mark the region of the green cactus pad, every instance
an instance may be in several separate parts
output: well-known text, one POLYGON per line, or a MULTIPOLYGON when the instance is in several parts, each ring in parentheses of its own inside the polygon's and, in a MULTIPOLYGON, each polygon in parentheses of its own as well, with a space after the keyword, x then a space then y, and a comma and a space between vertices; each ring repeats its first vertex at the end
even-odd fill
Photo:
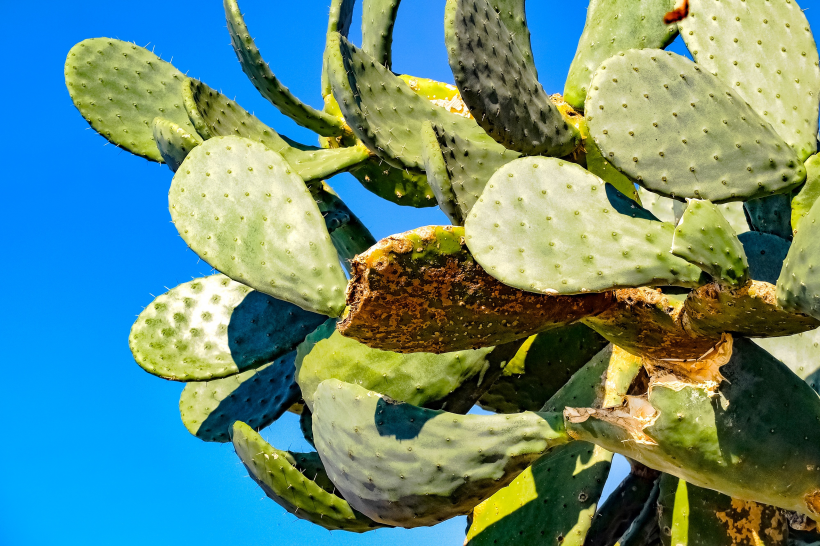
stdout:
POLYGON ((794 233, 798 230, 800 224, 805 216, 807 216, 811 208, 820 196, 820 154, 816 154, 807 160, 805 164, 807 171, 807 179, 804 185, 791 201, 791 226, 794 233))
POLYGON ((421 152, 428 183, 436 196, 436 200, 440 208, 447 216, 454 225, 463 225, 463 216, 453 189, 449 174, 435 130, 429 122, 425 122, 422 126, 421 137, 422 145, 421 152))
POLYGON ((612 453, 583 441, 558 447, 526 469, 508 486, 500 490, 474 509, 464 546, 479 546, 501 544, 509 546, 529 546, 535 544, 559 544, 563 546, 582 546, 591 522, 610 467, 612 453))
POLYGON ((499 16, 504 25, 510 33, 509 39, 516 44, 530 70, 535 74, 535 65, 531 45, 530 32, 527 25, 525 9, 525 0, 490 0, 491 7, 499 16))
POLYGON ((735 337, 729 362, 718 369, 723 381, 697 383, 667 375, 651 378, 648 395, 628 397, 628 405, 608 410, 568 408, 565 412, 566 427, 573 438, 592 442, 651 467, 676 476, 698 486, 716 490, 735 498, 767 504, 810 515, 819 513, 820 483, 820 430, 820 397, 798 376, 750 340, 735 337))
POLYGON ((523 411, 537 411, 584 365, 602 349, 608 342, 584 324, 576 324, 567 327, 549 331, 528 338, 512 360, 505 367, 503 373, 482 397, 479 402, 483 408, 500 413, 517 413, 523 411))
POLYGON ((612 187, 579 166, 559 159, 533 157, 515 160, 498 170, 490 180, 484 192, 465 222, 466 242, 477 262, 490 274, 506 284, 524 290, 542 293, 574 294, 609 290, 613 288, 652 285, 696 286, 702 272, 696 267, 670 254, 674 227, 659 221, 612 187))
MULTIPOLYGON (((320 383, 331 378, 353 383, 388 396, 396 400, 419 406, 430 406, 457 412, 449 406, 447 397, 462 385, 470 381, 480 382, 488 371, 489 363, 486 358, 493 348, 488 348, 439 354, 425 353, 414 353, 404 354, 372 349, 357 341, 343 336, 335 330, 328 339, 318 341, 300 361, 297 367, 296 377, 307 405, 312 411, 314 407, 314 394, 320 383)), ((465 410, 472 406, 476 400, 472 400, 465 410)))
POLYGON ((206 138, 221 136, 240 136, 263 144, 268 148, 282 155, 288 163, 302 179, 308 181, 332 176, 350 169, 368 158, 371 154, 362 146, 324 150, 299 144, 282 136, 245 110, 234 101, 197 80, 189 80, 189 84, 183 88, 184 104, 200 135, 206 138))
MULTIPOLYGON (((653 523, 657 528, 657 491, 658 473, 631 461, 632 470, 609 496, 596 513, 588 534, 588 540, 585 546, 608 546, 614 544, 629 531, 636 520, 640 522, 646 506, 651 506, 653 515, 653 523), (635 472, 635 466, 642 467, 643 472, 635 472)), ((646 542, 639 542, 633 546, 645 546, 646 542)))
POLYGON ((511 33, 488 0, 448 0, 445 9, 445 38, 450 66, 463 99, 478 123, 492 138, 509 149, 532 155, 544 154, 554 156, 564 156, 573 151, 580 142, 580 133, 568 123, 546 93, 516 43, 510 37, 511 33))
POLYGON ((322 316, 304 311, 296 306, 273 298, 232 280, 222 274, 197 279, 180 285, 155 299, 139 316, 132 327, 129 339, 130 348, 138 364, 147 371, 162 378, 179 381, 206 381, 233 375, 268 363, 294 350, 307 334, 326 319, 322 316))
POLYGON ((623 535, 617 542, 617 546, 661 546, 660 541, 660 530, 658 524, 658 507, 657 500, 659 496, 660 486, 656 480, 645 503, 635 518, 631 523, 623 535))
POLYGON ((583 110, 588 88, 595 71, 603 61, 621 52, 631 49, 642 49, 647 48, 662 49, 672 42, 678 33, 677 24, 664 24, 664 15, 674 7, 674 0, 653 1, 649 0, 591 0, 587 9, 586 22, 565 84, 564 93, 565 100, 576 109, 583 110))
MULTIPOLYGON (((479 546, 502 543, 511 546, 528 546, 534 544, 559 544, 567 546, 582 546, 609 472, 612 453, 584 442, 577 442, 552 450, 519 475, 511 484, 500 490, 473 510, 465 544, 469 546, 479 546)), ((608 380, 618 381, 609 375, 609 365, 612 348, 601 351, 557 391, 545 407, 545 411, 561 411, 568 405, 582 404, 591 405, 602 397, 601 378, 605 374, 608 380)))
POLYGON ((729 223, 722 215, 716 205, 708 201, 691 199, 674 231, 671 253, 699 267, 721 284, 735 287, 746 283, 749 277, 749 268, 743 246, 729 223))
POLYGON ((299 419, 300 429, 306 441, 315 449, 315 445, 313 436, 312 423, 312 413, 306 406, 302 408, 302 412, 299 419))
MULTIPOLYGON (((643 203, 638 193, 638 188, 632 180, 619 171, 608 161, 603 156, 595 143, 585 135, 584 145, 586 150, 586 169, 617 189, 626 196, 649 210, 663 221, 670 221, 658 215, 650 207, 643 203)), ((643 194, 647 194, 662 199, 661 197, 643 190, 643 194)))
POLYGON ((378 63, 384 65, 387 69, 391 69, 392 61, 392 51, 393 29, 401 0, 363 0, 362 15, 362 49, 378 63))
MULTIPOLYGON (((639 187, 638 192, 641 205, 660 220, 667 223, 677 224, 686 207, 686 202, 664 197, 639 187)), ((716 205, 717 208, 738 236, 750 231, 745 215, 743 202, 729 202, 716 205)))
POLYGON ((789 532, 788 523, 781 511, 774 507, 735 499, 715 491, 695 486, 668 474, 661 476, 657 512, 663 546, 673 546, 684 544, 691 546, 734 546, 740 544, 763 546, 787 546, 789 532))
POLYGON ((330 316, 338 316, 344 308, 344 290, 346 280, 320 211, 302 180, 292 172, 283 157, 260 144, 238 137, 217 137, 207 141, 192 151, 174 177, 169 194, 169 206, 172 218, 182 238, 207 262, 227 275, 261 291, 309 310, 330 316))
POLYGON ((820 207, 813 206, 807 216, 803 218, 782 267, 780 275, 777 281, 777 303, 787 310, 804 313, 820 319, 820 278, 814 273, 813 269, 820 255, 820 207))
POLYGON ((436 133, 438 143, 450 180, 452 189, 462 218, 466 218, 470 211, 481 195, 488 181, 499 168, 513 160, 522 157, 520 153, 505 148, 486 135, 480 136, 470 139, 462 138, 459 134, 446 132, 441 126, 436 125, 432 127, 436 133))
POLYGON ((326 183, 322 182, 317 184, 312 184, 309 189, 320 211, 324 217, 326 227, 329 233, 333 244, 341 261, 349 268, 351 262, 357 254, 362 253, 377 242, 366 227, 326 183))
POLYGON ((790 192, 752 200, 744 202, 744 207, 749 223, 754 231, 771 234, 790 241, 792 237, 791 215, 792 217, 791 203, 794 192, 790 192))
POLYGON ((790 242, 776 236, 758 232, 746 232, 738 236, 748 260, 750 277, 755 280, 775 285, 781 272, 782 266, 790 247, 790 242))
POLYGON ((814 390, 820 394, 820 330, 814 330, 790 336, 755 339, 755 342, 788 367, 796 374, 807 382, 814 390))
POLYGON ((414 527, 432 525, 468 511, 506 485, 543 453, 568 442, 559 414, 520 413, 516 415, 466 416, 421 408, 392 400, 358 386, 331 379, 320 383, 314 398, 314 436, 317 448, 330 478, 353 507, 377 521, 403 527, 414 527))
POLYGON ((178 169, 182 162, 191 150, 203 142, 202 138, 194 131, 189 131, 169 120, 159 117, 154 119, 153 124, 153 134, 156 145, 164 161, 174 173, 178 169))
POLYGON ((407 168, 418 171, 424 168, 421 152, 420 126, 427 120, 442 126, 447 130, 469 137, 483 134, 482 130, 473 119, 465 118, 431 102, 414 91, 407 83, 373 60, 363 51, 349 43, 344 37, 337 34, 330 36, 328 50, 329 73, 334 95, 345 118, 356 136, 371 150, 397 168, 407 168))
POLYGON ((330 530, 343 530, 360 533, 384 526, 371 520, 355 510, 342 498, 335 494, 320 461, 316 460, 315 454, 293 453, 276 449, 266 442, 251 426, 239 421, 233 425, 233 446, 252 479, 260 486, 268 497, 294 515, 330 530))
POLYGON ((805 181, 805 169, 795 153, 763 118, 726 84, 684 57, 656 50, 632 50, 604 61, 595 74, 587 98, 587 121, 590 134, 606 158, 620 170, 651 191, 668 197, 708 199, 714 202, 745 200, 788 191, 805 181))
POLYGON ((394 167, 378 157, 371 157, 370 159, 352 168, 350 172, 367 190, 382 198, 399 205, 420 208, 437 206, 435 195, 426 178, 423 174, 408 170, 394 167))
POLYGON ((112 143, 137 155, 160 163, 164 160, 154 141, 152 123, 155 117, 163 117, 183 128, 187 133, 193 133, 194 129, 183 107, 181 91, 186 77, 174 67, 147 50, 134 44, 110 38, 92 38, 78 43, 68 53, 64 69, 67 88, 76 107, 94 129, 112 143))
POLYGON ((241 421, 258 430, 267 426, 277 419, 300 398, 300 391, 294 379, 294 366, 295 352, 291 352, 261 367, 235 375, 205 382, 189 382, 182 391, 179 406, 183 423, 191 434, 205 441, 218 442, 229 442, 232 425, 237 421, 241 421))
POLYGON ((328 20, 328 24, 323 59, 321 82, 322 94, 325 99, 327 108, 328 99, 333 100, 329 74, 329 64, 328 60, 334 44, 332 38, 336 32, 347 38, 352 22, 353 12, 355 5, 355 0, 331 0, 328 20))
POLYGON ((236 0, 224 0, 223 4, 232 44, 243 71, 260 93, 284 114, 300 125, 326 137, 342 136, 345 132, 344 120, 338 118, 310 107, 299 100, 278 80, 262 57, 249 32, 236 0))
POLYGON ((794 150, 802 162, 816 151, 818 127, 818 105, 820 101, 820 76, 817 48, 806 18, 795 0, 769 0, 761 2, 747 2, 743 0, 690 0, 689 15, 680 23, 681 35, 697 63, 723 81, 769 123, 794 150))

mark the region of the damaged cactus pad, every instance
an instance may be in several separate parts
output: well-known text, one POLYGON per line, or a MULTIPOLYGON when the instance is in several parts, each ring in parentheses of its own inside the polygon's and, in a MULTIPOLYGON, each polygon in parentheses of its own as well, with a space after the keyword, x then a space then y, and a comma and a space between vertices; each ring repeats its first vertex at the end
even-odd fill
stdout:
MULTIPOLYGON (((158 378, 186 383, 178 404, 183 426, 200 441, 231 444, 252 480, 279 509, 325 529, 358 534, 434 525, 467 515, 465 546, 819 546, 820 532, 820 157, 817 153, 820 103, 820 61, 808 20, 796 0, 591 0, 561 95, 538 74, 523 0, 440 0, 446 55, 456 85, 396 72, 391 47, 400 0, 330 0, 321 84, 322 108, 298 98, 276 74, 276 47, 250 34, 266 25, 246 19, 235 0, 223 0, 230 43, 245 75, 271 106, 317 137, 307 145, 288 138, 228 97, 134 44, 108 38, 85 39, 66 52, 65 77, 69 97, 90 126, 116 147, 168 167, 168 217, 186 245, 215 270, 158 296, 138 315, 127 339, 137 365, 158 378), (376 240, 360 213, 378 199, 391 211, 439 206, 444 226, 418 220, 414 228, 376 240), (300 414, 298 425, 313 453, 284 452, 267 442, 263 429, 289 411, 300 414), (365 205, 342 201, 348 188, 326 180, 347 173, 374 196, 365 205), (607 499, 603 494, 614 454, 628 458, 631 472, 607 499), (664 51, 678 35, 691 56, 664 51)), ((576 8, 559 17, 581 17, 576 8)))

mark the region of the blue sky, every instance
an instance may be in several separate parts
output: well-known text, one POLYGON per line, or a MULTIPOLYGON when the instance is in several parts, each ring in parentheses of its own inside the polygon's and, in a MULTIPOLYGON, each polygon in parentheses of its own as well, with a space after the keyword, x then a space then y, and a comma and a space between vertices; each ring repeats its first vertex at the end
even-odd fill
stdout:
MULTIPOLYGON (((250 543, 278 545, 347 544, 462 544, 465 520, 461 517, 431 529, 379 531, 362 535, 329 532, 287 514, 265 496, 248 477, 231 446, 200 442, 186 431, 179 418, 178 400, 183 384, 162 381, 145 373, 133 362, 127 343, 129 327, 142 308, 167 288, 211 272, 179 239, 166 210, 171 171, 117 149, 93 132, 72 105, 63 81, 63 61, 72 44, 88 37, 109 36, 146 45, 182 70, 227 94, 281 132, 311 144, 315 136, 291 122, 260 97, 241 71, 231 48, 220 1, 184 2, 175 0, 42 2, 26 13, 4 0, 10 21, 2 35, 6 81, 0 92, 5 111, 2 223, 5 271, 8 279, 0 325, 5 363, 0 413, 7 434, 0 457, 4 475, 0 489, 0 544, 17 546, 90 544, 153 545, 250 543)), ((317 107, 321 105, 319 78, 328 0, 277 1, 241 0, 249 27, 271 68, 297 96, 317 107)), ((394 70, 452 82, 443 42, 443 0, 404 0, 395 32, 394 70)), ((560 92, 586 15, 581 3, 531 0, 528 14, 540 79, 548 93, 560 92)), ((438 209, 404 209, 371 196, 346 174, 329 182, 378 238, 423 225, 448 223, 438 209)), ((306 449, 295 417, 288 414, 264 434, 277 448, 306 449)), ((806 12, 815 28, 820 28, 820 7, 806 12)))

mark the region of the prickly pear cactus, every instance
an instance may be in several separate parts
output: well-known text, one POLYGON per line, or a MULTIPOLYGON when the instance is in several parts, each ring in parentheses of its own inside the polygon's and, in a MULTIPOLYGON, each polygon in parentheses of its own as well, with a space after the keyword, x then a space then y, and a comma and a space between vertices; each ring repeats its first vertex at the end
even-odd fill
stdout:
POLYGON ((820 540, 820 364, 820 158, 817 154, 820 64, 809 23, 796 0, 592 0, 562 97, 540 85, 522 0, 448 0, 442 9, 448 58, 456 86, 393 72, 391 45, 400 0, 362 0, 362 46, 349 39, 355 0, 331 0, 319 110, 295 97, 261 56, 236 0, 223 0, 230 42, 252 85, 278 110, 317 135, 319 146, 298 143, 265 124, 234 101, 134 44, 108 38, 87 39, 69 50, 64 71, 69 94, 82 115, 106 140, 136 155, 169 165, 169 216, 189 248, 220 273, 174 287, 139 314, 128 341, 138 365, 162 379, 186 382, 179 404, 183 426, 202 441, 231 442, 253 480, 284 510, 327 529, 362 533, 381 528, 430 526, 458 515, 469 515, 466 544, 609 546, 812 544, 820 540), (406 207, 439 206, 454 225, 421 227, 377 241, 325 180, 348 171, 375 195, 406 207), (315 453, 276 450, 257 433, 289 409, 301 414, 300 427, 315 453), (601 497, 614 452, 629 458, 632 471, 607 501, 601 497), (695 60, 663 50, 679 34, 695 60), (488 415, 469 414, 478 403, 488 415))

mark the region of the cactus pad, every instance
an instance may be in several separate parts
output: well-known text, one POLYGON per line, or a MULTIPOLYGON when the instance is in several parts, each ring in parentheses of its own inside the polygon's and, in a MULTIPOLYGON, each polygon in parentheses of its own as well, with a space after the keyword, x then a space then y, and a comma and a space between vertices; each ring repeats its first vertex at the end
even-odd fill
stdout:
POLYGON ((682 544, 690 546, 734 546, 738 544, 753 544, 763 546, 787 546, 789 532, 787 520, 778 508, 747 501, 738 500, 714 491, 689 484, 665 473, 661 478, 657 512, 662 533, 663 546, 682 544))
POLYGON ((715 205, 708 201, 691 199, 674 231, 671 253, 699 267, 721 284, 736 287, 747 282, 749 273, 747 259, 742 245, 731 226, 715 205))
POLYGON ((330 478, 351 505, 376 521, 403 527, 432 525, 468 511, 512 480, 543 453, 567 442, 560 414, 523 413, 515 415, 466 416, 426 409, 398 402, 358 386, 331 379, 320 383, 314 398, 314 437, 317 448, 330 478))
POLYGON ((206 381, 236 374, 266 364, 295 349, 308 333, 324 320, 323 316, 304 311, 296 306, 273 298, 232 280, 223 275, 214 275, 185 283, 158 297, 141 313, 131 329, 129 343, 137 363, 147 371, 162 378, 180 381, 206 381))
POLYGON ((815 330, 790 336, 758 339, 754 341, 807 382, 814 390, 820 394, 820 330, 815 330))
POLYGON ((294 379, 294 366, 295 352, 291 352, 255 369, 231 376, 204 382, 189 382, 181 394, 179 405, 182 421, 190 433, 205 441, 220 442, 229 442, 233 422, 241 421, 258 430, 267 426, 277 419, 300 398, 300 391, 294 379))
POLYGON ((544 154, 554 156, 568 155, 580 142, 580 133, 566 121, 544 90, 515 41, 511 39, 509 31, 488 0, 448 0, 445 10, 445 36, 450 66, 463 99, 478 123, 491 137, 509 149, 532 155, 544 154))
POLYGON ((291 93, 289 89, 278 80, 262 57, 253 39, 250 35, 236 0, 224 0, 223 3, 232 44, 242 69, 262 96, 266 98, 284 114, 300 125, 326 137, 336 137, 345 134, 344 120, 315 109, 303 103, 291 93))
POLYGON ((807 160, 805 164, 807 171, 807 179, 805 184, 791 201, 791 228, 795 233, 798 229, 800 224, 805 216, 807 216, 812 206, 820 197, 820 154, 816 154, 807 160))
POLYGON ((680 23, 681 35, 697 63, 723 81, 769 123, 794 150, 800 161, 804 161, 817 150, 818 106, 820 102, 820 76, 817 48, 806 18, 795 0, 769 0, 761 2, 748 2, 744 0, 690 0, 689 15, 680 23))
POLYGON ((355 532, 365 532, 382 526, 353 509, 344 499, 335 494, 320 461, 316 460, 315 454, 293 453, 276 449, 266 442, 253 428, 242 422, 236 422, 233 426, 233 446, 252 479, 262 488, 266 495, 292 514, 330 530, 343 530, 355 532))
POLYGON ((472 120, 451 112, 434 104, 415 92, 407 83, 373 60, 363 51, 349 43, 345 38, 337 34, 330 37, 328 53, 329 71, 334 95, 344 116, 356 136, 371 150, 397 168, 423 169, 420 134, 422 124, 427 120, 443 126, 446 130, 455 132, 467 137, 484 134, 481 128, 472 120))
MULTIPOLYGON (((352 339, 343 337, 337 330, 327 339, 318 341, 299 363, 296 377, 308 407, 313 408, 314 393, 322 381, 333 378, 341 381, 353 383, 403 402, 419 406, 431 406, 454 411, 447 403, 448 396, 464 383, 484 375, 489 367, 486 357, 492 348, 438 354, 424 353, 403 354, 373 349, 352 339)), ((466 409, 472 406, 474 399, 466 409)))
POLYGON ((463 216, 454 192, 442 151, 439 145, 438 138, 434 128, 428 121, 422 125, 421 136, 421 153, 427 180, 436 197, 437 202, 440 208, 447 216, 454 225, 463 225, 463 216))
POLYGON ((384 65, 387 69, 391 69, 392 61, 392 41, 393 29, 400 3, 400 0, 363 0, 362 15, 362 49, 378 63, 384 65))
POLYGON ((791 217, 792 213, 791 204, 794 191, 790 192, 752 200, 745 202, 743 206, 750 226, 755 231, 774 235, 790 241, 792 237, 791 217))
POLYGON ((565 83, 564 94, 565 100, 576 109, 583 110, 588 88, 594 72, 603 61, 621 52, 631 49, 642 49, 646 48, 663 49, 677 36, 678 29, 676 24, 664 24, 664 14, 673 7, 674 1, 670 0, 655 1, 651 0, 593 0, 588 5, 585 25, 565 83))
POLYGON ((69 51, 65 65, 65 78, 67 87, 75 106, 94 129, 112 143, 146 159, 159 162, 164 161, 154 141, 152 123, 155 117, 164 117, 192 134, 193 128, 183 107, 181 90, 186 78, 176 68, 145 49, 134 44, 110 38, 94 38, 81 41, 69 51))
POLYGON ((615 189, 579 166, 557 158, 520 158, 499 169, 490 180, 481 198, 470 213, 465 223, 467 244, 476 260, 486 271, 506 284, 528 291, 551 294, 577 294, 583 292, 598 292, 614 288, 653 285, 693 286, 698 284, 701 273, 696 267, 670 254, 674 227, 659 221, 615 189))
POLYGON ((376 242, 371 233, 358 218, 326 183, 322 182, 317 184, 312 184, 309 189, 320 211, 324 217, 325 224, 338 255, 343 264, 348 267, 357 254, 364 252, 376 242))
POLYGON ((210 139, 192 151, 174 177, 169 194, 171 216, 182 238, 207 262, 227 275, 263 292, 298 305, 302 308, 331 316, 339 316, 344 306, 344 288, 346 281, 321 213, 302 180, 292 172, 283 157, 258 143, 238 137, 220 137, 210 139))
POLYGON ((805 169, 795 153, 763 118, 725 83, 685 58, 671 53, 654 50, 631 50, 605 61, 595 73, 587 99, 587 119, 590 135, 610 162, 645 188, 664 196, 708 199, 715 203, 756 198, 787 191, 803 182, 806 176, 805 169))
POLYGON ((801 228, 797 232, 784 262, 777 283, 777 302, 786 310, 804 313, 820 319, 820 278, 812 272, 820 255, 820 208, 815 204, 801 222, 801 228))
POLYGON ((790 247, 790 242, 776 236, 758 232, 747 232, 737 236, 743 245, 749 265, 750 276, 753 280, 765 282, 771 284, 776 284, 781 272, 782 266, 790 247))
POLYGON ((173 122, 163 118, 155 118, 153 122, 153 132, 156 145, 164 161, 174 173, 177 170, 189 152, 195 147, 202 143, 202 138, 194 131, 188 131, 173 122))
POLYGON ((219 136, 238 136, 262 143, 268 148, 282 155, 288 163, 302 179, 308 181, 331 176, 349 169, 359 164, 370 156, 369 152, 362 146, 325 150, 302 145, 282 136, 245 110, 234 101, 197 80, 189 80, 189 84, 183 88, 183 94, 185 106, 199 133, 207 138, 219 136))

